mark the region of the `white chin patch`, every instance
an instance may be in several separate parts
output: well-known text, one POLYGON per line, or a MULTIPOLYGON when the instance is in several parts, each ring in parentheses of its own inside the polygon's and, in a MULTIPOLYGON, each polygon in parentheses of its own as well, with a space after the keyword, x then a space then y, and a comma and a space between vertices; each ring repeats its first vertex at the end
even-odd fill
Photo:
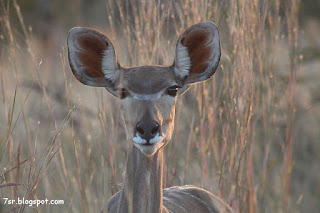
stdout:
POLYGON ((150 156, 156 153, 156 151, 164 145, 163 138, 163 137, 158 134, 154 137, 155 138, 150 139, 149 144, 147 144, 147 141, 139 136, 137 135, 133 138, 134 146, 138 149, 145 155, 150 156))

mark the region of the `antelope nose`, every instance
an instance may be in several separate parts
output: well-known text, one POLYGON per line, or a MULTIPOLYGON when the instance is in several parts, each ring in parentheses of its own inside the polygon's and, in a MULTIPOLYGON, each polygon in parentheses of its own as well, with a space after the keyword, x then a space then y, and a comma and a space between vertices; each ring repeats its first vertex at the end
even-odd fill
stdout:
POLYGON ((139 122, 136 126, 136 134, 147 141, 147 143, 158 134, 160 134, 160 128, 159 124, 155 121, 150 121, 152 122, 139 122))

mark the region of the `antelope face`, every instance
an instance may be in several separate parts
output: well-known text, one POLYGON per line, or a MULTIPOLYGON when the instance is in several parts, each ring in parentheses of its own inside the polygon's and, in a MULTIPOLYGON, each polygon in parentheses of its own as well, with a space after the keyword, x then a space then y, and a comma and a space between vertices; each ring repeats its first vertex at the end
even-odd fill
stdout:
POLYGON ((191 84, 205 80, 211 77, 217 68, 220 57, 220 47, 218 31, 215 25, 211 22, 204 22, 192 26, 185 31, 178 39, 176 47, 176 54, 174 64, 168 67, 150 66, 145 66, 129 68, 122 68, 117 61, 113 45, 107 37, 96 31, 78 27, 71 30, 68 37, 68 48, 70 65, 74 75, 81 82, 89 86, 104 87, 113 95, 121 99, 121 107, 123 112, 127 133, 127 137, 131 143, 145 155, 151 156, 170 141, 173 132, 175 108, 177 95, 181 94, 188 89, 191 84))
POLYGON ((120 79, 119 90, 119 96, 122 100, 121 103, 129 138, 133 141, 135 147, 139 149, 143 153, 147 155, 152 155, 169 141, 172 135, 174 120, 176 97, 179 86, 175 81, 174 74, 169 68, 159 67, 145 66, 147 67, 139 67, 128 70, 123 70, 122 78, 120 79))

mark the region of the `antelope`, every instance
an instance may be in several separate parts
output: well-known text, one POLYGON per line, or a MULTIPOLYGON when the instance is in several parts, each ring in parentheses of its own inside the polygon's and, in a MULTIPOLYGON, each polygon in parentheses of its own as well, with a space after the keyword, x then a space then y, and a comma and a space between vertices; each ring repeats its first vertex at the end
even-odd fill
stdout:
POLYGON ((170 140, 173 132, 176 100, 177 96, 185 92, 192 84, 203 81, 211 77, 217 69, 221 53, 218 29, 213 22, 203 22, 194 25, 185 30, 178 39, 175 52, 175 60, 171 66, 143 66, 128 68, 121 67, 117 60, 114 46, 106 36, 92 29, 77 27, 70 30, 68 37, 68 56, 71 69, 75 77, 83 84, 95 87, 104 87, 114 96, 121 99, 121 108, 125 122, 128 147, 126 170, 122 189, 109 199, 107 211, 121 213, 133 212, 137 213, 182 212, 232 212, 232 208, 219 198, 208 191, 192 186, 180 186, 163 189, 163 152, 164 148, 170 140))

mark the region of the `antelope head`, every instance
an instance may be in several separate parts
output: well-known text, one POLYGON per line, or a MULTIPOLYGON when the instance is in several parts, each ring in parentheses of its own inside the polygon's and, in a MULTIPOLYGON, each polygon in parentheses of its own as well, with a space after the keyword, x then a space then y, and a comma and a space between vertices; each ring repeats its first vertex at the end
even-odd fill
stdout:
POLYGON ((96 87, 105 87, 111 94, 120 99, 129 141, 146 156, 151 156, 167 144, 170 140, 173 132, 175 108, 177 97, 188 89, 191 84, 203 81, 211 77, 216 71, 221 55, 218 30, 213 22, 203 22, 192 26, 184 31, 178 39, 176 46, 174 63, 170 66, 166 67, 154 66, 144 66, 128 68, 124 68, 120 66, 117 60, 114 47, 110 40, 104 35, 94 30, 77 27, 72 29, 68 36, 68 46, 69 60, 72 71, 76 78, 83 84, 96 87))

